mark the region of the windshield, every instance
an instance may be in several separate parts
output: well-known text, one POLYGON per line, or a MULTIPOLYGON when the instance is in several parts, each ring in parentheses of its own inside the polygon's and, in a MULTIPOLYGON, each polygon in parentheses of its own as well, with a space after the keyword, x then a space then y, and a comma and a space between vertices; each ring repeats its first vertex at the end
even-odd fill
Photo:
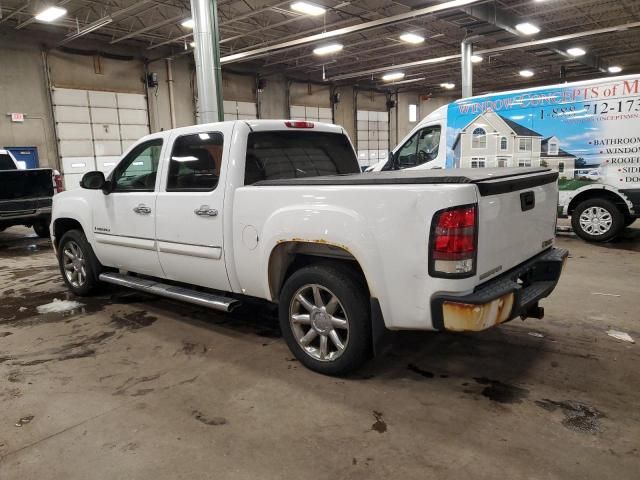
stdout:
POLYGON ((347 137, 342 134, 293 130, 288 131, 253 132, 249 135, 247 149, 245 172, 245 185, 249 185, 262 180, 283 179, 354 173, 359 173, 360 169, 355 153, 347 137))

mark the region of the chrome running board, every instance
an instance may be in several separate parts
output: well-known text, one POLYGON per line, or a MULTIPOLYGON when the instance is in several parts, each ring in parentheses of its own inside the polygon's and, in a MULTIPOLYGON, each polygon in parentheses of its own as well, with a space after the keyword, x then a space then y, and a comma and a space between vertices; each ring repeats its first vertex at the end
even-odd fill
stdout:
POLYGON ((201 306, 221 311, 228 312, 232 311, 241 304, 238 300, 213 294, 161 283, 157 281, 137 277, 113 272, 99 274, 99 279, 104 282, 126 287, 144 292, 201 306))

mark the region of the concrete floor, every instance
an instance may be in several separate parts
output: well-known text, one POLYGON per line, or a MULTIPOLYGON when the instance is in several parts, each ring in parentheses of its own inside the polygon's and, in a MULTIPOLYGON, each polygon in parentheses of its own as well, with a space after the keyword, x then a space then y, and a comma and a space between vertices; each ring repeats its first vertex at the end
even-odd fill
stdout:
POLYGON ((607 336, 607 329, 621 330, 640 340, 638 288, 640 281, 640 229, 628 229, 622 242, 593 246, 571 237, 559 237, 558 244, 571 250, 571 257, 556 293, 543 304, 548 316, 543 320, 517 321, 480 334, 402 333, 391 350, 350 379, 329 378, 310 372, 295 362, 279 335, 274 312, 253 305, 231 316, 113 288, 96 298, 78 299, 85 305, 72 313, 37 314, 36 306, 67 298, 49 242, 34 237, 30 230, 14 228, 0 234, 0 479, 249 479, 322 478, 555 479, 636 479, 640 471, 639 346, 607 336))

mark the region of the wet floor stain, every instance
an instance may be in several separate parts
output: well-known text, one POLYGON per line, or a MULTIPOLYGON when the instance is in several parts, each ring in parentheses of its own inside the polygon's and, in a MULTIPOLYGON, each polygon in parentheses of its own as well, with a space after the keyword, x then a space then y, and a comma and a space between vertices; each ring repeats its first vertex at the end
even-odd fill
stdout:
POLYGON ((157 319, 157 317, 150 315, 145 310, 141 310, 123 314, 111 314, 111 323, 117 328, 122 328, 131 330, 135 330, 152 325, 157 319))
POLYGON ((599 420, 605 416, 602 412, 587 404, 580 402, 568 400, 569 401, 556 401, 548 399, 536 400, 535 404, 548 411, 553 412, 560 409, 565 417, 562 421, 561 424, 570 430, 580 433, 587 433, 594 434, 601 431, 601 426, 599 420))
POLYGON ((13 334, 14 333, 10 332, 4 331, 6 332, 0 332, 0 338, 3 338, 9 336, 13 334))
POLYGON ((211 426, 217 426, 224 425, 228 423, 226 418, 222 417, 209 417, 197 410, 193 410, 192 415, 196 420, 206 425, 211 426))
POLYGON ((180 350, 180 352, 186 355, 191 355, 204 354, 208 351, 208 347, 205 345, 192 342, 182 341, 182 347, 180 350))
POLYGON ((480 385, 485 385, 481 392, 482 395, 493 401, 500 403, 510 404, 513 403, 521 403, 523 399, 527 398, 529 394, 529 390, 512 385, 507 384, 500 381, 491 379, 484 377, 478 377, 473 379, 480 385))
POLYGON ((12 258, 32 255, 35 253, 44 252, 53 254, 52 245, 49 239, 41 239, 36 236, 35 237, 9 238, 0 238, 0 252, 3 258, 12 258))
POLYGON ((434 374, 432 372, 424 370, 413 364, 407 364, 407 369, 423 377, 428 378, 434 378, 434 374))
POLYGON ((386 432, 387 430, 387 425, 383 417, 383 413, 375 410, 372 412, 375 419, 375 421, 372 425, 370 430, 375 431, 381 434, 386 432))
MULTIPOLYGON (((128 393, 133 387, 137 387, 141 384, 145 384, 157 380, 163 373, 157 373, 159 374, 150 375, 137 378, 133 377, 129 377, 126 381, 117 388, 113 395, 123 395, 128 393)), ((139 395, 141 391, 146 389, 137 389, 135 393, 139 395)))
POLYGON ((34 415, 29 415, 22 417, 16 422, 15 426, 17 427, 21 427, 27 424, 28 424, 35 418, 34 415))

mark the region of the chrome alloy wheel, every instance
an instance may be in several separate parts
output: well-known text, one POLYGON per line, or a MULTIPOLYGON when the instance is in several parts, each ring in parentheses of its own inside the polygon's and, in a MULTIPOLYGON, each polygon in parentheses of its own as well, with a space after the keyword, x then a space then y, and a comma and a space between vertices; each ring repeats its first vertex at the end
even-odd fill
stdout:
POLYGON ((334 361, 343 354, 349 339, 349 321, 345 310, 337 297, 329 289, 317 284, 308 284, 301 287, 292 298, 289 310, 289 319, 293 335, 299 345, 308 355, 317 360, 324 361, 334 361))
POLYGON ((588 233, 589 235, 598 236, 608 233, 612 226, 613 220, 611 213, 607 210, 601 207, 593 206, 584 210, 579 217, 579 223, 584 232, 588 233))
POLYGON ((66 243, 62 252, 64 273, 68 282, 75 288, 80 288, 85 284, 87 279, 86 266, 86 262, 84 254, 78 244, 72 240, 66 243))

